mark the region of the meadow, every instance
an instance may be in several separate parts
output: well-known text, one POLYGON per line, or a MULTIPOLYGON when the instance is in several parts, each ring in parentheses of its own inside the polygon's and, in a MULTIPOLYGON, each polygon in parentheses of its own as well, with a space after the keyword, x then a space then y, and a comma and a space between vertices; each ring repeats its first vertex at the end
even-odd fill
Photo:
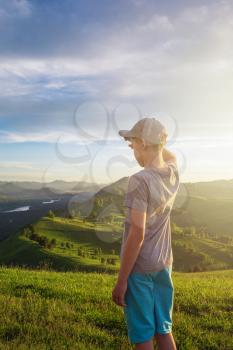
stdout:
POLYGON ((98 225, 78 219, 70 219, 57 216, 53 218, 43 217, 33 224, 33 230, 38 234, 47 238, 56 240, 56 245, 51 249, 42 246, 37 242, 23 235, 22 230, 1 242, 0 247, 0 264, 9 265, 17 265, 25 267, 35 267, 48 265, 52 266, 54 270, 61 271, 80 271, 115 272, 119 267, 119 260, 120 240, 121 234, 113 231, 113 225, 101 224, 100 222, 98 225), (115 265, 106 263, 109 258, 115 258, 115 265), (108 242, 109 237, 113 237, 114 234, 117 237, 108 242), (78 254, 80 249, 86 254, 78 254), (105 259, 105 263, 101 263, 101 258, 105 259))
MULTIPOLYGON (((52 217, 44 216, 30 225, 5 239, 0 243, 0 264, 11 266, 14 265, 25 267, 34 267, 51 265, 55 271, 76 271, 103 272, 114 273, 119 269, 120 263, 119 258, 123 228, 122 223, 124 218, 119 215, 114 217, 114 221, 110 220, 103 222, 95 222, 78 217, 72 218, 57 216, 52 217), (55 244, 50 247, 45 244, 41 244, 32 237, 32 233, 41 237, 47 240, 54 240, 55 244)), ((172 246, 174 258, 173 270, 185 272, 205 271, 229 269, 233 269, 233 243, 221 242, 209 237, 201 237, 199 231, 192 233, 192 227, 185 228, 179 227, 174 223, 172 223, 172 246)))
MULTIPOLYGON (((116 281, 120 264, 119 257, 122 227, 119 223, 123 220, 120 216, 113 222, 93 222, 79 218, 70 218, 58 216, 46 216, 1 242, 0 247, 0 306, 2 311, 0 325, 0 350, 31 349, 51 349, 124 350, 133 349, 128 339, 123 310, 112 302, 111 293, 116 281), (40 237, 56 241, 53 247, 44 246, 32 239, 30 228, 40 237), (110 262, 114 258, 114 265, 110 262)), ((173 223, 172 228, 174 257, 173 276, 175 291, 173 318, 173 333, 179 350, 233 350, 233 270, 228 266, 232 266, 232 245, 191 234, 189 230, 182 229, 173 223), (203 267, 207 266, 212 271, 188 272, 189 266, 199 266, 202 258, 203 267), (218 266, 226 269, 221 271, 218 266)))
MULTIPOLYGON (((58 272, 47 270, 36 270, 17 267, 12 268, 1 266, 0 271, 0 349, 9 350, 22 349, 45 350, 63 349, 82 350, 125 350, 132 349, 127 336, 127 331, 122 308, 112 302, 111 293, 116 281, 117 274, 112 274, 93 272, 89 273, 81 272, 58 272)), ((173 318, 173 333, 176 340, 178 350, 233 350, 233 270, 227 271, 219 271, 188 273, 173 272, 173 280, 175 291, 173 318)))

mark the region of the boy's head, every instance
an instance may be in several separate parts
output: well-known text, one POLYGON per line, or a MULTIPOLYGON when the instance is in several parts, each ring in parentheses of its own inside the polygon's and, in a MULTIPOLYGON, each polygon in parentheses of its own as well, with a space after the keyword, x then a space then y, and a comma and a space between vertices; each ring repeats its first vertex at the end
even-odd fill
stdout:
POLYGON ((146 159, 150 158, 160 158, 164 147, 167 141, 167 137, 168 135, 165 127, 159 121, 154 118, 143 118, 135 124, 131 130, 120 130, 119 133, 120 136, 124 137, 125 140, 130 142, 129 146, 134 150, 134 154, 136 159, 142 167, 144 165, 146 159))

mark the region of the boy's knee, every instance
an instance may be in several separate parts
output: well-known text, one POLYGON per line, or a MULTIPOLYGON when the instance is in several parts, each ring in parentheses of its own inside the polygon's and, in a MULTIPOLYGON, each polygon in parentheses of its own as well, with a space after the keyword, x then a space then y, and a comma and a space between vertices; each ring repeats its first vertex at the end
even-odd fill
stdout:
POLYGON ((155 333, 153 340, 156 341, 157 341, 165 337, 165 336, 169 336, 170 337, 172 333, 173 332, 168 332, 170 333, 155 333))

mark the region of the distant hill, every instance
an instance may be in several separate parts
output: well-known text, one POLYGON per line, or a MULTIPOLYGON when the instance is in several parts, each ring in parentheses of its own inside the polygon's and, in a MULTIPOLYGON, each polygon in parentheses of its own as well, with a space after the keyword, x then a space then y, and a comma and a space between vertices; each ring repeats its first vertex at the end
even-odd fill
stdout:
POLYGON ((84 181, 76 182, 68 182, 61 180, 56 180, 49 183, 34 182, 16 181, 12 181, 8 182, 4 181, 0 181, 0 201, 11 200, 23 199, 46 198, 51 198, 57 195, 65 193, 66 195, 67 193, 74 194, 83 192, 90 193, 94 193, 98 191, 104 185, 92 183, 82 182, 84 181))
MULTIPOLYGON (((233 206, 233 179, 231 180, 218 180, 206 182, 188 183, 181 183, 171 216, 172 220, 180 226, 194 226, 198 228, 205 226, 212 233, 218 235, 226 235, 233 236, 233 218, 232 214, 233 206)), ((105 215, 110 215, 116 213, 124 214, 123 202, 128 183, 129 177, 124 177, 111 184, 104 185, 82 182, 69 182, 58 180, 46 184, 46 186, 39 182, 24 182, 16 181, 12 182, 0 181, 0 201, 23 199, 46 198, 52 198, 63 193, 72 194, 84 194, 83 200, 79 197, 77 205, 77 210, 83 210, 83 215, 87 215, 90 219, 105 215), (89 197, 89 202, 85 201, 86 197, 89 197)), ((75 197, 71 203, 75 211, 75 197)))
MULTIPOLYGON (((54 220, 42 219, 36 224, 37 233, 48 235, 49 239, 56 238, 61 245, 60 234, 64 241, 70 242, 75 246, 71 255, 72 250, 65 250, 57 247, 51 250, 40 248, 37 243, 33 243, 18 235, 16 246, 14 235, 0 244, 0 261, 8 263, 12 261, 23 263, 32 262, 31 255, 35 261, 35 265, 45 257, 53 260, 56 267, 63 266, 86 268, 91 265, 95 269, 102 269, 100 261, 81 259, 76 255, 79 244, 90 247, 90 254, 94 255, 95 248, 103 247, 104 239, 95 239, 106 233, 107 240, 112 235, 119 235, 118 240, 104 245, 103 258, 111 254, 111 249, 115 250, 115 257, 119 257, 120 239, 122 235, 125 213, 123 202, 128 183, 129 177, 125 177, 100 189, 94 194, 82 192, 77 197, 73 195, 66 208, 61 212, 63 218, 56 217, 54 220), (61 262, 61 256, 67 263, 61 262), (73 219, 68 217, 72 215, 73 219)), ((229 194, 232 190, 232 180, 225 180, 205 183, 187 184, 181 184, 171 216, 172 230, 172 238, 174 257, 174 268, 179 271, 189 271, 193 269, 210 269, 233 268, 233 247, 232 243, 233 233, 233 220, 232 216, 233 200, 227 197, 227 183, 229 187, 229 194)), ((34 195, 39 195, 39 189, 27 189, 25 193, 34 191, 34 195)), ((13 194, 18 189, 12 186, 13 194)), ((114 266, 109 267, 114 270, 114 266)))
MULTIPOLYGON (((232 214, 233 210, 233 180, 220 180, 218 181, 192 183, 181 183, 179 191, 176 198, 171 216, 172 221, 176 223, 180 226, 194 226, 197 228, 206 227, 209 232, 218 235, 228 235, 233 237, 233 218, 232 214)), ((124 177, 110 185, 101 188, 94 196, 91 200, 92 202, 92 210, 88 216, 88 218, 97 218, 104 211, 108 208, 108 216, 115 212, 124 213, 123 202, 128 183, 129 177, 124 177)), ((83 208, 78 203, 79 209, 83 208)))
POLYGON ((189 183, 185 183, 186 188, 188 192, 192 195, 198 196, 210 199, 214 199, 227 200, 233 201, 233 179, 229 179, 231 180, 218 180, 202 182, 189 183))

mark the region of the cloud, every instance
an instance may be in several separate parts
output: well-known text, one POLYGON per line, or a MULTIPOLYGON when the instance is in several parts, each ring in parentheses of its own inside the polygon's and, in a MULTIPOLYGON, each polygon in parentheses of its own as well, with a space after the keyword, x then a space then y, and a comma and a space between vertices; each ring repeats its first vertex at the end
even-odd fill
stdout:
POLYGON ((85 94, 85 92, 90 96, 99 96, 98 92, 107 89, 106 85, 108 81, 112 81, 119 71, 125 67, 130 59, 130 54, 123 55, 117 59, 112 54, 97 58, 91 58, 87 60, 76 58, 63 59, 59 58, 55 59, 16 59, 0 60, 0 79, 1 83, 0 92, 1 97, 26 96, 30 95, 33 96, 44 94, 45 98, 54 98, 57 94, 60 99, 62 93, 65 97, 74 95, 85 94))
POLYGON ((1 161, 0 165, 0 169, 22 169, 35 170, 40 169, 40 165, 39 167, 38 163, 27 162, 11 161, 1 161))
MULTIPOLYGON (((29 134, 5 135, 5 140, 16 139, 25 142, 26 138, 36 140, 36 135, 32 130, 46 127, 46 130, 63 129, 71 118, 74 108, 80 101, 95 99, 107 102, 138 102, 144 113, 148 110, 164 111, 179 115, 181 124, 187 118, 194 119, 197 124, 203 121, 203 115, 216 120, 220 111, 229 118, 229 111, 232 105, 230 93, 233 87, 230 77, 232 69, 233 46, 231 42, 233 5, 227 1, 215 1, 205 5, 199 5, 195 2, 187 4, 170 12, 162 9, 150 1, 144 2, 136 0, 125 3, 121 1, 113 4, 101 3, 93 13, 88 12, 88 3, 82 6, 74 1, 69 1, 69 6, 64 2, 39 2, 13 1, 11 5, 30 9, 30 16, 23 23, 20 19, 10 22, 11 26, 6 25, 1 44, 0 70, 1 120, 10 119, 15 128, 28 130, 29 134), (27 124, 29 117, 32 122, 27 124)), ((99 133, 102 126, 91 117, 84 116, 99 133)), ((6 2, 0 2, 3 11, 7 11, 6 2)), ((45 139, 55 139, 54 134, 46 134, 45 139)))
POLYGON ((20 17, 28 17, 31 13, 31 7, 29 1, 25 0, 0 0, 0 24, 2 20, 11 18, 20 17))
POLYGON ((168 17, 163 15, 153 14, 152 16, 147 22, 142 24, 143 25, 139 25, 139 30, 141 30, 143 32, 155 32, 170 31, 174 30, 174 27, 171 21, 168 17))
POLYGON ((177 142, 178 147, 182 147, 184 149, 188 148, 195 149, 215 148, 218 149, 230 147, 233 148, 233 142, 232 138, 220 137, 182 137, 176 139, 176 144, 177 142))
POLYGON ((208 19, 209 9, 210 8, 206 5, 203 5, 199 6, 191 6, 187 8, 184 8, 178 16, 177 21, 178 22, 186 23, 190 23, 199 24, 208 19))
POLYGON ((0 131, 0 143, 13 143, 36 142, 42 142, 51 143, 53 144, 58 142, 60 144, 67 143, 71 144, 72 143, 76 145, 80 145, 89 144, 90 142, 91 141, 81 137, 74 133, 64 132, 58 131, 48 132, 26 133, 20 132, 16 132, 0 131))
MULTIPOLYGON (((15 143, 21 143, 28 142, 56 144, 57 143, 58 147, 64 145, 71 145, 83 147, 97 147, 99 146, 104 148, 105 144, 108 149, 113 148, 122 149, 126 149, 129 145, 126 143, 122 143, 122 139, 113 135, 114 134, 109 135, 107 139, 103 138, 95 139, 86 138, 71 131, 63 132, 60 131, 46 132, 29 133, 0 131, 0 143, 8 144, 15 143)), ((233 142, 232 138, 229 132, 229 136, 214 136, 210 137, 202 136, 187 136, 169 137, 168 141, 176 146, 176 147, 184 149, 190 149, 219 148, 233 147, 233 142)), ((232 124, 227 126, 232 129, 232 124)), ((208 128, 211 127, 207 124, 208 128)))

